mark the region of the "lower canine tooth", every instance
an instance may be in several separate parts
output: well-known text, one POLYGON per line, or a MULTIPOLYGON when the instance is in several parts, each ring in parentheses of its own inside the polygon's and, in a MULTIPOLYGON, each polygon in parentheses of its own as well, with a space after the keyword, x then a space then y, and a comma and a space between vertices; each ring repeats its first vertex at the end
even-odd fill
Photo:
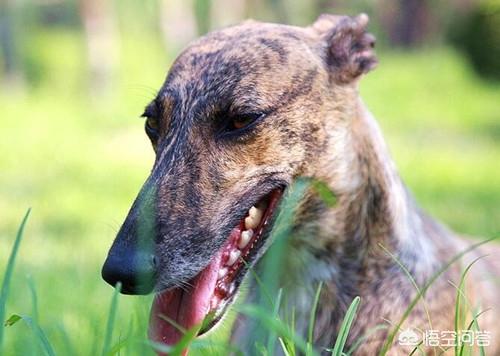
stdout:
POLYGON ((251 230, 246 230, 242 232, 238 243, 238 248, 242 249, 242 248, 246 247, 253 235, 253 230, 249 229, 251 230))
POLYGON ((226 263, 226 265, 231 266, 237 261, 240 256, 241 252, 238 250, 234 250, 230 252, 229 257, 226 263))

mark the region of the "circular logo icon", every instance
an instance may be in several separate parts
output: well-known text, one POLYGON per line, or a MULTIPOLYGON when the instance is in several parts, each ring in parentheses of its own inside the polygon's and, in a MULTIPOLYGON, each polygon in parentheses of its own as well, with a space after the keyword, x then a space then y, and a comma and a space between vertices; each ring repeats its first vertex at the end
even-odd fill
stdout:
POLYGON ((400 345, 411 346, 415 346, 419 344, 420 340, 420 338, 418 334, 413 330, 408 328, 408 329, 401 331, 398 336, 398 341, 400 345))

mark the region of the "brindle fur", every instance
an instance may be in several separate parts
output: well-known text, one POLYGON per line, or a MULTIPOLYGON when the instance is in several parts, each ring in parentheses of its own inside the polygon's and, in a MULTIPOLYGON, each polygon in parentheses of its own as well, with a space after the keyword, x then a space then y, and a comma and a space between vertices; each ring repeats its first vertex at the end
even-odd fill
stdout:
MULTIPOLYGON (((298 329, 305 335, 314 291, 319 281, 324 283, 318 308, 314 339, 318 349, 332 346, 346 308, 357 294, 362 301, 348 341, 348 346, 376 325, 397 322, 417 292, 400 267, 381 247, 388 248, 407 268, 421 287, 442 265, 470 245, 425 214, 417 207, 398 175, 374 119, 361 102, 357 88, 358 78, 375 66, 374 37, 365 32, 367 15, 354 17, 323 15, 311 26, 304 28, 250 21, 206 35, 192 44, 177 58, 156 98, 147 108, 146 115, 159 126, 159 137, 152 138, 157 156, 152 172, 124 224, 115 244, 136 244, 138 223, 148 218, 148 207, 155 212, 151 228, 159 269, 156 290, 185 284, 207 264, 251 205, 272 189, 282 185, 289 185, 298 176, 312 177, 326 182, 338 198, 338 205, 329 209, 311 190, 302 202, 297 215, 293 243, 295 289, 291 291, 297 308, 298 329), (221 132, 220 127, 226 119, 246 113, 265 113, 265 117, 240 137, 221 132)), ((492 332, 491 346, 486 349, 488 354, 499 353, 498 333, 499 307, 498 287, 487 275, 500 267, 491 257, 485 257, 474 266, 468 277, 466 293, 471 305, 491 309, 479 318, 480 328, 492 332)), ((441 276, 424 296, 434 330, 454 330, 454 304, 461 271, 473 258, 499 250, 490 246, 470 253, 441 276)), ((357 350, 358 355, 373 355, 381 349, 387 335, 387 330, 378 330, 357 350)), ((430 329, 423 303, 419 303, 403 327, 430 329)), ((393 343, 390 355, 408 354, 413 349, 393 343)), ((245 337, 244 321, 238 320, 233 338, 245 337)), ((427 354, 435 352, 422 346, 427 354)))

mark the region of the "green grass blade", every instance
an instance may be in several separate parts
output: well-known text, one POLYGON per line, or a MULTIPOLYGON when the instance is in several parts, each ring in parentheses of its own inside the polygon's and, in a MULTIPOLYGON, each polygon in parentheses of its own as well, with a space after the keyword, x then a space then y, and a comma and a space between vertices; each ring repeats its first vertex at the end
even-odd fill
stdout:
MULTIPOLYGON (((466 331, 472 330, 473 326, 477 325, 478 327, 477 320, 482 314, 492 309, 487 309, 482 311, 475 315, 467 327, 466 331)), ((465 350, 465 343, 463 343, 460 345, 460 349, 457 354, 458 355, 463 355, 465 350)), ((480 350, 481 351, 481 355, 483 355, 484 351, 484 349, 482 346, 480 350)), ((473 347, 471 346, 470 346, 471 348, 473 347)))
POLYGON ((291 356, 291 355, 288 350, 288 348, 283 339, 283 338, 280 337, 279 340, 281 347, 282 350, 285 356, 291 356))
MULTIPOLYGON (((274 354, 275 345, 277 338, 276 332, 272 330, 270 330, 267 345, 268 355, 273 356, 274 354)), ((281 302, 283 291, 280 287, 272 313, 274 319, 279 319, 279 311, 281 304, 281 302)))
POLYGON ((347 340, 348 335, 353 322, 356 315, 357 309, 360 303, 360 297, 358 295, 351 303, 346 313, 341 325, 334 347, 332 351, 332 355, 337 356, 342 356, 344 347, 347 340))
POLYGON ((272 296, 277 294, 279 287, 279 283, 285 272, 284 270, 285 266, 284 262, 289 250, 289 238, 292 231, 293 219, 300 203, 310 185, 309 181, 305 179, 297 179, 292 186, 287 189, 286 195, 279 207, 279 212, 270 238, 271 244, 268 251, 259 264, 263 267, 263 271, 261 280, 267 291, 272 296))
POLYGON ((178 324, 175 320, 168 317, 162 314, 159 314, 158 317, 163 320, 170 324, 172 326, 183 334, 184 334, 188 331, 185 328, 178 324))
POLYGON ((23 319, 22 318, 20 315, 14 314, 13 313, 4 323, 4 327, 12 326, 13 325, 19 321, 23 319))
POLYGON ((205 317, 205 318, 201 324, 193 326, 193 327, 187 330, 178 324, 173 320, 163 315, 160 315, 160 319, 161 318, 169 323, 183 334, 181 339, 174 345, 166 345, 161 343, 151 342, 151 345, 158 351, 168 353, 170 356, 181 355, 183 351, 189 348, 207 348, 216 344, 212 340, 207 343, 203 340, 195 339, 201 329, 208 323, 210 323, 210 316, 205 317), (161 350, 167 350, 168 348, 168 352, 161 350))
POLYGON ((116 354, 120 355, 120 351, 127 346, 130 346, 133 336, 133 319, 131 318, 129 322, 129 325, 125 337, 120 336, 119 338, 110 348, 108 355, 116 355, 116 354))
POLYGON ((113 295, 110 307, 106 328, 106 332, 105 336, 104 343, 101 355, 103 356, 107 355, 111 350, 111 344, 114 325, 116 319, 116 315, 118 303, 118 298, 121 288, 121 284, 119 281, 116 285, 113 295))
POLYGON ((378 325, 370 329, 361 336, 357 338, 357 339, 353 344, 349 350, 345 353, 348 356, 352 355, 359 346, 373 334, 378 331, 381 330, 388 329, 388 326, 384 325, 378 325))
POLYGON ((313 179, 311 184, 313 189, 319 196, 326 206, 330 208, 335 206, 337 202, 337 198, 336 196, 331 190, 325 182, 319 180, 315 180, 313 179))
POLYGON ((31 317, 19 315, 14 314, 6 321, 5 326, 11 326, 20 320, 24 321, 35 335, 40 343, 42 349, 44 354, 48 356, 56 356, 52 346, 49 341, 46 335, 39 325, 31 317))
POLYGON ((192 328, 186 331, 179 342, 175 345, 174 345, 169 354, 170 355, 172 356, 181 355, 183 351, 188 349, 189 346, 196 337, 200 329, 201 325, 192 328))
POLYGON ((110 355, 114 355, 120 352, 121 349, 125 347, 129 342, 129 341, 126 337, 125 339, 121 339, 111 347, 108 353, 110 355))
POLYGON ((313 339, 314 329, 316 318, 316 313, 323 284, 324 283, 320 282, 316 291, 312 308, 310 316, 310 318, 308 330, 308 345, 312 350, 313 344, 313 339))
POLYGON ((412 356, 413 355, 418 351, 420 351, 421 356, 422 355, 426 355, 425 354, 421 349, 421 345, 423 344, 423 341, 420 341, 413 349, 408 356, 412 356))
POLYGON ((174 320, 169 318, 164 315, 158 316, 169 323, 183 334, 182 338, 174 345, 167 345, 160 343, 152 342, 150 343, 157 351, 167 353, 172 356, 179 355, 185 350, 189 347, 198 348, 202 345, 204 345, 200 347, 207 347, 211 345, 206 343, 200 342, 196 339, 196 337, 200 329, 202 329, 204 324, 210 323, 210 315, 205 318, 202 323, 191 328, 187 330, 181 326, 174 320))
POLYGON ((31 294, 32 308, 32 312, 31 317, 33 321, 34 325, 39 325, 38 301, 38 299, 33 279, 29 276, 28 276, 27 280, 29 289, 31 294))
MULTIPOLYGON (((291 321, 289 325, 290 325, 292 329, 292 333, 295 337, 296 323, 296 315, 295 306, 292 307, 291 317, 291 321)), ((292 356, 295 356, 296 354, 295 344, 292 342, 289 343, 289 347, 288 349, 292 356)))
MULTIPOLYGON (((245 315, 260 321, 263 328, 267 330, 274 330, 279 336, 283 338, 292 340, 297 348, 301 350, 301 352, 306 353, 308 348, 307 349, 307 344, 304 340, 293 333, 289 326, 288 326, 279 320, 275 319, 270 315, 268 311, 262 308, 257 305, 246 304, 237 307, 238 311, 245 315)), ((317 355, 314 351, 310 355, 317 355)))
POLYGON ((207 339, 200 338, 196 338, 189 347, 190 352, 194 350, 202 350, 201 354, 205 356, 205 355, 209 354, 213 355, 228 354, 233 355, 244 356, 244 353, 238 348, 233 345, 226 343, 228 342, 223 342, 207 339), (207 351, 210 350, 210 352, 207 351))
MULTIPOLYGON (((460 282, 457 288, 456 298, 455 313, 455 318, 454 323, 456 333, 462 327, 465 320, 465 309, 462 304, 462 297, 465 301, 466 296, 464 295, 463 288, 465 281, 466 276, 474 264, 485 256, 480 256, 471 262, 462 273, 461 276, 460 282)), ((455 346, 455 353, 458 354, 459 350, 458 342, 455 346)))
MULTIPOLYGON (((47 356, 55 356, 55 353, 46 335, 39 325, 35 322, 31 320, 30 319, 30 323, 34 332, 38 338, 44 352, 47 356)), ((23 321, 24 319, 26 322, 27 317, 23 317, 23 321)))
MULTIPOLYGON (((279 205, 278 213, 275 224, 270 237, 266 243, 268 247, 267 251, 263 257, 259 262, 258 269, 260 279, 256 278, 259 288, 255 288, 255 295, 253 298, 262 310, 267 310, 266 315, 271 318, 275 305, 275 301, 283 280, 288 272, 286 268, 290 250, 290 237, 292 233, 293 220, 297 209, 302 199, 306 192, 310 187, 310 180, 298 178, 291 186, 286 189, 283 200, 279 205)), ((248 322, 253 325, 248 327, 253 331, 245 342, 253 346, 257 340, 265 346, 267 343, 270 331, 255 324, 258 321, 254 318, 248 322)))
MULTIPOLYGON (((418 293, 420 293, 420 289, 418 285, 408 269, 407 268, 399 259, 381 244, 379 242, 379 245, 384 251, 387 254, 395 261, 405 274, 407 278, 413 286, 417 292, 418 293)), ((423 306, 427 319, 429 326, 429 330, 433 330, 432 322, 428 308, 427 304, 424 298, 422 298, 423 306)))
MULTIPOLYGON (((24 230, 26 224, 31 211, 31 208, 27 210, 27 211, 24 217, 18 230, 14 244, 10 255, 8 261, 6 269, 4 275, 2 286, 0 293, 0 322, 2 325, 5 317, 5 307, 8 295, 15 262, 19 247, 23 236, 24 230)), ((0 326, 0 349, 2 348, 3 342, 3 336, 4 328, 0 326)))
POLYGON ((272 297, 264 283, 259 276, 253 267, 247 263, 244 259, 241 259, 242 263, 246 266, 257 284, 258 287, 261 294, 262 299, 264 302, 264 298, 268 303, 269 305, 274 307, 274 302, 272 297))
POLYGON ((258 350, 260 355, 263 356, 267 356, 269 355, 267 350, 260 342, 256 342, 255 344, 255 348, 258 350))
MULTIPOLYGON (((279 342, 284 354, 290 356, 295 356, 296 354, 295 346, 293 340, 293 339, 279 337, 279 342)), ((296 307, 292 306, 290 311, 287 310, 284 314, 284 324, 288 325, 293 335, 295 335, 296 324, 295 321, 295 308, 296 307)), ((286 301, 283 305, 289 305, 286 301)))
MULTIPOLYGON (((475 327, 476 331, 481 331, 481 330, 479 326, 478 319, 482 312, 479 312, 480 313, 475 313, 475 316, 473 320, 473 323, 475 327)), ((479 346, 480 356, 486 356, 485 348, 484 345, 481 345, 479 346)), ((486 309, 484 312, 485 312, 491 309, 486 309)))
MULTIPOLYGON (((73 345, 70 338, 68 333, 63 323, 59 322, 56 327, 57 330, 60 335, 60 341, 61 339, 60 345, 61 343, 64 348, 65 352, 64 353, 60 352, 60 354, 69 355, 77 355, 76 349, 73 345)), ((62 351, 60 346, 58 351, 62 351)))
POLYGON ((409 305, 398 322, 394 327, 387 337, 383 346, 380 352, 380 356, 385 356, 389 350, 390 347, 393 343, 396 333, 400 330, 401 326, 408 317, 415 306, 423 295, 438 278, 441 274, 445 272, 450 266, 462 257, 469 252, 486 243, 495 239, 493 237, 492 239, 488 239, 472 245, 460 253, 455 256, 442 266, 429 280, 421 289, 414 298, 409 305))
POLYGON ((154 342, 150 340, 144 340, 143 343, 144 343, 152 348, 157 352, 161 352, 167 354, 169 354, 171 351, 172 349, 173 348, 165 344, 157 342, 154 342))
POLYGON ((38 299, 36 290, 33 278, 30 275, 28 278, 28 285, 30 290, 32 302, 32 317, 38 324, 39 316, 38 299))

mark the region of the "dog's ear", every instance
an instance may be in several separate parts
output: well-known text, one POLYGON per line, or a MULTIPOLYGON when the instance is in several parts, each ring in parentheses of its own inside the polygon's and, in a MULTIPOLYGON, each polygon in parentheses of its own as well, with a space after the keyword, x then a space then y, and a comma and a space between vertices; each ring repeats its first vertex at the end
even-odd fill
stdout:
POLYGON ((377 59, 374 52, 375 38, 372 34, 365 32, 369 19, 366 14, 361 14, 355 17, 327 15, 325 14, 319 17, 311 27, 318 34, 325 43, 325 58, 330 71, 334 80, 340 84, 344 84, 352 82, 360 76, 374 68, 377 64, 377 59))

